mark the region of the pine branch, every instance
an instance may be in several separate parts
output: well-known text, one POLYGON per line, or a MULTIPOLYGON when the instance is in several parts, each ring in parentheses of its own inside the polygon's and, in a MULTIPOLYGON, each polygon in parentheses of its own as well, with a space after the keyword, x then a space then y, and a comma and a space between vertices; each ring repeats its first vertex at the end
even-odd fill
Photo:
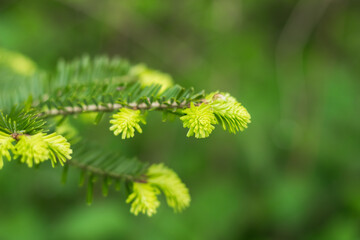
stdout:
POLYGON ((175 211, 180 211, 189 206, 190 196, 187 188, 174 171, 161 164, 148 165, 133 158, 125 158, 117 153, 109 152, 83 140, 71 147, 66 138, 52 131, 50 125, 44 121, 57 116, 63 116, 94 112, 98 112, 97 123, 106 112, 114 112, 110 121, 110 130, 124 139, 134 137, 135 131, 142 133, 141 124, 146 124, 146 113, 155 110, 162 111, 165 116, 179 117, 184 127, 189 129, 187 137, 207 138, 218 124, 233 133, 244 130, 250 122, 251 118, 245 107, 229 94, 216 92, 207 94, 203 91, 195 92, 193 88, 185 88, 174 84, 172 78, 167 74, 148 68, 144 65, 132 65, 124 59, 102 57, 91 59, 87 56, 70 62, 60 61, 55 73, 33 72, 26 74, 13 74, 13 79, 5 81, 0 90, 0 170, 3 166, 3 159, 17 159, 31 167, 50 159, 53 166, 58 165, 64 166, 63 181, 66 180, 68 166, 81 169, 80 184, 84 184, 87 175, 87 201, 91 204, 94 185, 99 176, 102 180, 103 195, 107 195, 111 180, 118 182, 125 182, 132 192, 127 198, 127 202, 131 204, 131 212, 135 214, 143 213, 149 216, 155 213, 160 204, 157 196, 163 191, 167 202, 175 211))

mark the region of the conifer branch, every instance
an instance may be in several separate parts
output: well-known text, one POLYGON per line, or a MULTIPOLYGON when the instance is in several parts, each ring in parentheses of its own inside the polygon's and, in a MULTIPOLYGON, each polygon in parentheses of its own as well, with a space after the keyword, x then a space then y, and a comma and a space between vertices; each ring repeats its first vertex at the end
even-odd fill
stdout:
POLYGON ((136 131, 142 133, 141 124, 146 124, 146 115, 151 110, 163 111, 164 116, 178 117, 188 130, 187 137, 204 138, 209 136, 218 124, 224 129, 234 133, 245 130, 251 121, 251 117, 244 106, 228 93, 214 92, 207 94, 203 91, 195 92, 193 88, 185 88, 175 84, 170 75, 149 68, 144 65, 132 65, 124 59, 103 57, 92 59, 85 57, 70 62, 60 61, 56 73, 48 74, 34 70, 33 66, 22 69, 31 72, 20 71, 20 76, 15 75, 10 81, 6 81, 0 90, 0 170, 3 166, 3 160, 18 160, 32 167, 50 159, 52 167, 60 165, 65 167, 62 180, 66 180, 66 173, 69 166, 80 169, 82 173, 80 180, 83 185, 86 174, 88 175, 87 196, 88 204, 92 201, 94 183, 99 175, 103 180, 102 188, 105 197, 112 179, 119 183, 124 181, 132 191, 128 196, 126 202, 131 204, 131 212, 136 215, 142 213, 152 217, 161 203, 157 197, 161 192, 165 195, 167 204, 177 212, 181 211, 189 206, 191 200, 188 189, 174 171, 161 164, 148 165, 133 158, 128 159, 116 153, 110 153, 94 145, 84 144, 84 139, 70 147, 71 132, 66 138, 66 131, 62 133, 59 127, 55 133, 53 127, 45 121, 53 117, 95 112, 99 113, 96 122, 100 120, 104 113, 112 113, 109 129, 124 139, 134 137, 136 131))

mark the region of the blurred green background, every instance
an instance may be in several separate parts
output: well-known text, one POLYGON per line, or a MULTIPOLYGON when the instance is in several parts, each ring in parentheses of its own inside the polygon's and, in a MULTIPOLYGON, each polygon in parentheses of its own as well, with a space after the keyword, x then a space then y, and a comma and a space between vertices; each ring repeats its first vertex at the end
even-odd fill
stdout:
POLYGON ((97 192, 92 207, 85 204, 85 189, 77 188, 78 172, 71 169, 67 185, 60 184, 61 169, 51 169, 47 164, 35 170, 9 162, 0 173, 0 240, 25 239, 35 240, 62 239, 244 239, 257 240, 280 239, 353 240, 360 239, 360 98, 360 2, 356 0, 256 0, 185 0, 181 1, 151 0, 57 0, 3 0, 0 4, 0 47, 23 53, 33 59, 41 69, 53 70, 59 58, 70 59, 87 53, 93 56, 103 54, 123 56, 135 63, 143 62, 151 67, 171 74, 179 84, 200 89, 228 91, 247 107, 252 116, 252 122, 245 132, 232 136, 219 128, 206 140, 188 139, 180 121, 162 123, 160 115, 152 114, 142 134, 126 142, 111 136, 106 120, 95 129, 91 124, 80 126, 80 133, 117 148, 127 155, 136 155, 144 161, 164 162, 178 173, 191 190, 192 206, 181 214, 175 214, 163 203, 157 215, 151 218, 131 215, 124 196, 115 192, 105 199, 97 192))

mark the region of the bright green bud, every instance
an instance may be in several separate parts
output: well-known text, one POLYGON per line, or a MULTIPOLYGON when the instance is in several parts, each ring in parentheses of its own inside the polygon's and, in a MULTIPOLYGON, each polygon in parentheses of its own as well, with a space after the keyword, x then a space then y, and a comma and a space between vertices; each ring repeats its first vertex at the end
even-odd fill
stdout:
POLYGON ((216 92, 209 94, 206 98, 213 111, 215 115, 220 121, 224 130, 228 128, 229 132, 235 133, 238 131, 242 131, 247 128, 249 123, 251 123, 251 117, 246 108, 233 97, 228 93, 221 93, 216 92))
POLYGON ((55 133, 50 134, 43 137, 44 141, 48 144, 49 153, 49 157, 51 161, 53 168, 57 162, 58 161, 63 167, 63 165, 66 161, 71 159, 72 150, 70 147, 70 143, 62 136, 55 133))
POLYGON ((15 158, 20 158, 21 163, 25 163, 31 168, 34 164, 38 164, 47 160, 51 159, 53 167, 58 160, 62 166, 66 160, 71 159, 72 150, 70 149, 70 145, 65 138, 55 133, 48 135, 44 133, 39 133, 35 135, 17 135, 16 139, 18 140, 16 145, 11 144, 16 141, 13 137, 0 131, 0 169, 2 168, 3 162, 4 157, 10 161, 11 157, 10 152, 14 153, 15 158))
POLYGON ((191 200, 188 189, 175 172, 162 164, 152 164, 148 169, 146 174, 147 178, 146 183, 134 182, 133 187, 133 193, 130 194, 126 202, 128 203, 132 202, 131 209, 131 213, 138 215, 140 212, 149 216, 155 214, 157 208, 160 204, 156 196, 160 193, 160 189, 165 195, 166 199, 168 205, 173 208, 175 212, 179 212, 189 206, 191 200))
POLYGON ((160 203, 157 197, 157 196, 160 192, 157 188, 148 183, 144 183, 134 182, 133 185, 133 191, 128 197, 126 201, 126 203, 131 203, 131 207, 130 212, 137 216, 139 213, 146 214, 149 216, 151 216, 156 213, 157 209, 160 205, 160 203))
POLYGON ((48 160, 49 156, 49 152, 48 145, 44 140, 44 133, 38 133, 38 134, 31 136, 27 135, 23 135, 19 136, 19 140, 20 139, 16 145, 15 157, 20 157, 20 161, 27 164, 29 168, 30 167, 31 167, 35 164, 33 163, 38 164, 45 161, 46 160, 48 160))
POLYGON ((162 164, 154 164, 149 167, 146 175, 148 176, 147 182, 157 187, 165 194, 168 205, 173 208, 175 212, 180 212, 189 206, 191 200, 188 188, 185 185, 174 171, 168 168, 162 164))
POLYGON ((149 86, 155 84, 161 85, 160 93, 164 92, 167 88, 172 87, 174 84, 173 80, 171 76, 165 73, 147 68, 144 64, 141 64, 134 66, 131 71, 132 74, 138 77, 139 82, 144 86, 149 86))
POLYGON ((14 141, 15 141, 11 136, 0 131, 0 169, 2 169, 3 165, 3 158, 6 158, 9 162, 11 159, 11 157, 10 152, 14 152, 15 149, 13 144, 11 143, 14 141))
POLYGON ((141 114, 140 110, 134 110, 126 108, 121 108, 120 111, 112 116, 113 119, 109 122, 113 125, 110 128, 111 132, 112 130, 116 136, 122 133, 122 139, 124 139, 134 137, 135 129, 140 133, 142 133, 142 130, 139 124, 139 122, 146 124, 145 117, 141 114))
POLYGON ((180 118, 183 122, 183 127, 185 128, 189 128, 189 130, 187 134, 187 138, 195 134, 196 139, 197 138, 204 138, 208 137, 215 127, 211 124, 216 124, 217 122, 216 118, 213 113, 213 111, 210 106, 210 105, 204 103, 199 106, 195 106, 192 102, 190 108, 184 109, 183 112, 185 115, 180 118))

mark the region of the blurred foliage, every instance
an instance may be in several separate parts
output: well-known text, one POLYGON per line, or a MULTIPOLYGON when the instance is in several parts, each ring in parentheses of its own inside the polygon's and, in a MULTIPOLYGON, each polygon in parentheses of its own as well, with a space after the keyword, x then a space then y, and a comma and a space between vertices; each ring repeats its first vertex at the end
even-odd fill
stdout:
MULTIPOLYGON (((108 126, 105 122, 95 128, 90 124, 84 124, 84 117, 72 120, 79 128, 80 133, 96 139, 105 146, 119 149, 126 155, 135 155, 153 162, 163 161, 177 172, 190 188, 192 196, 192 206, 182 214, 176 214, 164 207, 152 218, 131 216, 122 195, 114 193, 105 199, 97 192, 92 207, 85 205, 84 190, 75 188, 78 174, 69 170, 69 181, 74 184, 60 185, 60 169, 51 169, 46 166, 31 170, 14 162, 0 172, 0 239, 249 239, 284 239, 349 240, 360 239, 360 149, 359 100, 360 27, 360 2, 355 0, 285 0, 275 1, 225 0, 221 1, 107 0, 9 1, 0 2, 0 47, 22 53, 34 60, 40 68, 49 69, 61 58, 70 59, 85 53, 119 55, 169 73, 181 85, 212 90, 219 89, 230 92, 246 105, 252 116, 252 123, 248 130, 233 137, 216 129, 211 137, 202 141, 185 138, 186 130, 171 123, 159 123, 160 115, 149 119, 143 134, 125 142, 113 137, 107 130, 108 126), (161 127, 163 135, 156 133, 161 127)), ((6 81, 6 74, 2 74, 0 81, 6 81)))

